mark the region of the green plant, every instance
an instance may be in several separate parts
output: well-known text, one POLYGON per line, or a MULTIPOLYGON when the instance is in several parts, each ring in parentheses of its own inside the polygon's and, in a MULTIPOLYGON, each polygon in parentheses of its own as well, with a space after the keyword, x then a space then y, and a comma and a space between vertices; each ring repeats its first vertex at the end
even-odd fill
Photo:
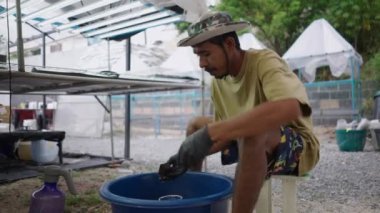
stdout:
POLYGON ((317 68, 316 73, 315 82, 321 81, 325 81, 340 80, 349 79, 350 77, 350 76, 346 74, 342 74, 340 77, 336 77, 332 75, 331 71, 329 66, 325 66, 317 68))
POLYGON ((317 19, 322 18, 326 19, 358 52, 364 56, 371 56, 380 46, 380 41, 378 38, 380 31, 380 16, 378 12, 380 7, 380 1, 354 0, 347 1, 329 0, 310 1, 308 0, 291 0, 293 1, 281 0, 222 0, 216 7, 217 10, 227 11, 236 19, 243 19, 249 21, 255 28, 258 39, 264 42, 281 55, 288 49, 311 22, 317 19))
POLYGON ((374 81, 373 86, 374 84, 373 88, 370 88, 370 91, 367 96, 363 97, 362 104, 362 109, 361 109, 363 116, 368 117, 372 117, 373 111, 374 101, 373 96, 376 92, 380 90, 380 51, 379 51, 363 65, 363 68, 361 74, 361 81, 364 82, 374 81))
POLYGON ((97 190, 90 190, 86 192, 79 195, 74 195, 68 194, 66 198, 66 209, 69 210, 73 210, 77 209, 81 207, 84 208, 88 207, 97 206, 103 204, 103 202, 100 197, 97 190))
MULTIPOLYGON (((380 82, 380 51, 379 51, 370 58, 363 66, 363 68, 361 74, 361 80, 374 80, 378 82, 380 82)), ((378 86, 379 87, 375 89, 380 89, 380 84, 377 84, 378 86)))
POLYGON ((180 34, 184 32, 187 31, 188 26, 189 28, 190 23, 188 22, 180 22, 175 24, 177 29, 179 31, 179 35, 180 34))
POLYGON ((373 104, 374 106, 374 102, 373 98, 369 97, 365 97, 367 98, 363 98, 361 106, 360 115, 361 113, 362 117, 364 117, 368 118, 372 117, 372 113, 374 109, 373 104))

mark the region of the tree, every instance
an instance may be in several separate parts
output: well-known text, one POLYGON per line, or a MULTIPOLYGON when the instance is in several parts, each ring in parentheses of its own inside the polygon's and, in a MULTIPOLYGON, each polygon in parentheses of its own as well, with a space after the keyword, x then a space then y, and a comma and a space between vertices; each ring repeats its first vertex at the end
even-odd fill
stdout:
POLYGON ((380 1, 376 0, 353 0, 349 1, 334 1, 330 2, 324 15, 329 21, 365 58, 369 58, 378 51, 380 51, 380 12, 380 1))
POLYGON ((223 0, 217 7, 218 10, 227 11, 236 19, 244 19, 250 22, 257 32, 255 33, 257 37, 281 55, 285 52, 301 33, 309 23, 316 18, 321 17, 322 9, 326 3, 323 1, 318 1, 314 3, 309 3, 309 1, 303 0, 223 0))
POLYGON ((220 4, 217 6, 217 10, 227 11, 236 19, 243 19, 249 21, 254 27, 256 31, 256 36, 281 55, 289 48, 308 25, 314 20, 323 17, 333 25, 342 36, 352 44, 363 56, 372 55, 380 49, 380 15, 380 1, 376 0, 353 0, 349 1, 329 0, 310 1, 308 0, 222 0, 220 4))

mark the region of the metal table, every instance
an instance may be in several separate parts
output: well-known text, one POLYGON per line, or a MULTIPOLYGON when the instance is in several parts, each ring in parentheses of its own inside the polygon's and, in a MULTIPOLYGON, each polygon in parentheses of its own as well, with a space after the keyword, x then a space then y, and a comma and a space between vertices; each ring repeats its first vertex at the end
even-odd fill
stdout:
POLYGON ((59 149, 59 163, 61 164, 63 163, 62 150, 62 141, 64 140, 65 136, 65 132, 63 131, 49 131, 27 130, 16 130, 18 131, 8 132, 1 132, 0 135, 0 143, 6 142, 11 143, 15 143, 20 139, 24 140, 28 140, 32 141, 37 140, 44 140, 56 142, 59 149))

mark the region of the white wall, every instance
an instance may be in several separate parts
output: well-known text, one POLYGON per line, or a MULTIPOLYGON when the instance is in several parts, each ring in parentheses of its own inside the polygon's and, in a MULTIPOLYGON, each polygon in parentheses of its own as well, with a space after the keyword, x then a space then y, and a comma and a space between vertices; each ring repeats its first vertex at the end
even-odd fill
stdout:
POLYGON ((9 106, 9 95, 0 95, 0 104, 7 106, 9 106))

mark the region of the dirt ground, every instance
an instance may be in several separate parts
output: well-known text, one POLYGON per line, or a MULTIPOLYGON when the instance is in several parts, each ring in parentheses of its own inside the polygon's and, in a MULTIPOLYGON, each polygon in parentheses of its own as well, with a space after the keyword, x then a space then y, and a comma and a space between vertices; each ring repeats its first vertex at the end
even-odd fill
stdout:
MULTIPOLYGON (((76 213, 105 213, 112 212, 109 204, 102 200, 98 193, 103 183, 121 176, 143 171, 150 172, 155 171, 155 168, 136 162, 130 163, 116 165, 111 165, 103 167, 76 171, 71 171, 71 173, 78 195, 72 195, 70 194, 63 178, 59 178, 58 187, 66 194, 65 212, 76 213)), ((0 185, 0 213, 28 213, 31 197, 31 193, 43 186, 42 177, 35 177, 16 181, 11 183, 0 185)))
MULTIPOLYGON (((115 168, 97 168, 95 169, 90 169, 82 171, 73 171, 72 174, 75 184, 77 190, 80 195, 74 196, 69 193, 62 177, 57 185, 66 193, 66 203, 65 212, 111 212, 110 207, 107 203, 103 202, 99 196, 98 191, 100 187, 105 181, 116 177, 117 172, 115 168)), ((5 213, 28 212, 31 198, 31 193, 36 190, 42 185, 41 178, 31 178, 27 179, 21 180, 5 185, 0 185, 0 212, 5 213)))
MULTIPOLYGON (((378 161, 380 158, 380 152, 374 150, 371 144, 368 141, 363 152, 340 152, 337 147, 333 128, 315 128, 315 131, 321 143, 321 159, 319 163, 312 173, 310 180, 298 184, 298 212, 325 213, 325 212, 334 213, 346 212, 353 213, 359 212, 364 213, 373 213, 380 212, 380 169, 378 161)), ((116 168, 106 167, 76 171, 72 173, 76 188, 79 193, 77 196, 70 195, 62 178, 59 183, 59 187, 67 194, 65 212, 102 212, 106 213, 111 212, 110 205, 101 199, 99 195, 99 190, 103 183, 119 176, 137 173, 156 171, 157 163, 163 161, 160 159, 154 161, 154 155, 151 156, 144 152, 145 160, 139 159, 137 153, 135 160, 123 164, 116 168)), ((28 212, 31 193, 40 187, 42 183, 40 178, 30 178, 11 183, 0 185, 0 213, 18 213, 28 212)), ((215 163, 211 159, 209 165, 209 172, 213 172, 223 174, 229 176, 233 176, 234 167, 221 167, 218 159, 215 159, 215 163)), ((280 212, 279 207, 281 203, 280 188, 278 183, 274 183, 273 195, 274 212, 280 212)), ((146 144, 141 144, 142 148, 147 149, 146 144)), ((149 148, 153 150, 157 148, 149 148)))

